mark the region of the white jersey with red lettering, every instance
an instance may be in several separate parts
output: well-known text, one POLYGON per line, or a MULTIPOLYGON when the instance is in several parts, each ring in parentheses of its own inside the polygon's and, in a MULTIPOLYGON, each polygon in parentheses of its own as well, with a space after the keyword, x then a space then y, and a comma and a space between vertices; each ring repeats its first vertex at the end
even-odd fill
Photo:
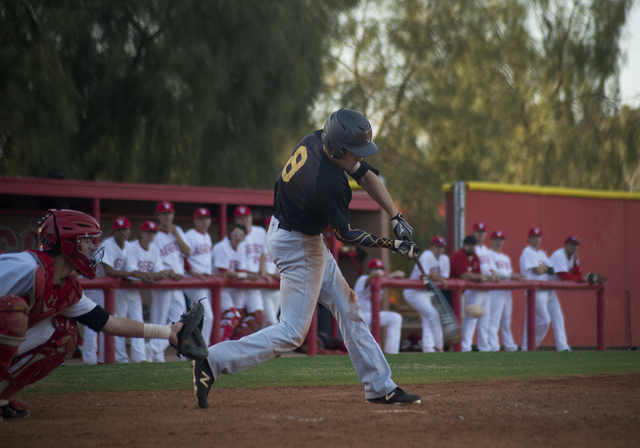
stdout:
POLYGON ((128 254, 128 248, 131 243, 127 241, 124 242, 124 248, 119 247, 114 237, 110 237, 103 241, 102 244, 105 248, 105 252, 102 261, 102 263, 106 264, 115 269, 120 271, 125 270, 126 262, 128 254))
MULTIPOLYGON (((489 347, 491 351, 500 351, 500 341, 498 335, 499 331, 506 351, 516 351, 518 347, 514 341, 511 329, 512 303, 511 290, 493 290, 489 293, 491 302, 488 341, 489 347)), ((503 253, 499 253, 493 250, 489 250, 489 255, 491 259, 493 266, 495 266, 493 273, 503 280, 509 280, 513 272, 509 256, 503 253)))
POLYGON ((128 272, 134 271, 138 271, 150 273, 157 273, 164 270, 163 263, 158 247, 153 244, 149 244, 149 250, 145 250, 141 245, 139 239, 130 244, 128 248, 128 253, 127 262, 124 270, 128 272))
POLYGON ((245 260, 239 246, 238 250, 234 250, 229 239, 226 236, 223 240, 215 244, 212 251, 212 266, 215 273, 225 272, 225 270, 240 271, 245 271, 245 260))
POLYGON ((522 253, 519 261, 521 274, 525 275, 527 279, 544 281, 548 281, 549 277, 547 273, 539 274, 534 274, 533 269, 539 266, 549 266, 549 259, 545 251, 541 249, 537 250, 530 246, 527 246, 522 253))
POLYGON ((570 273, 575 265, 579 265, 576 254, 574 254, 569 258, 567 258, 566 253, 563 246, 553 253, 549 259, 549 264, 554 270, 554 274, 550 276, 549 281, 561 281, 559 277, 555 273, 561 272, 565 272, 570 273))
MULTIPOLYGON (((172 270, 177 274, 184 275, 184 261, 176 239, 170 232, 166 232, 162 230, 159 230, 153 242, 158 248, 164 265, 163 269, 172 270)), ((185 235, 181 228, 177 226, 177 230, 183 240, 185 239, 185 235)))
POLYGON ((213 246, 211 236, 207 233, 202 233, 194 228, 186 232, 185 237, 185 242, 191 249, 191 256, 187 259, 192 268, 196 273, 210 275, 212 274, 212 258, 211 254, 213 246))
POLYGON ((495 269, 495 267, 492 262, 490 255, 490 249, 483 245, 476 245, 476 254, 480 261, 480 269, 482 273, 487 276, 490 276, 495 269))
MULTIPOLYGON (((419 258, 420 263, 427 274, 437 273, 438 274, 445 278, 449 278, 450 274, 450 261, 448 255, 442 254, 438 260, 435 255, 431 250, 425 250, 419 258)), ((410 279, 420 279, 421 275, 421 272, 416 264, 411 272, 410 279)))
POLYGON ((244 239, 240 245, 238 250, 244 252, 245 262, 245 269, 249 272, 259 272, 261 254, 264 252, 266 243, 266 231, 262 227, 252 226, 250 233, 246 235, 244 239))

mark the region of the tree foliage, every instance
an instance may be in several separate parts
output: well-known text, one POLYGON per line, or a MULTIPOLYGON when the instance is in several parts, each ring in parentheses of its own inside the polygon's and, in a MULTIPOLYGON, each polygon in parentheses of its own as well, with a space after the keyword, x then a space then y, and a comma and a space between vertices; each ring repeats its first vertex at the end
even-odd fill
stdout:
POLYGON ((330 0, 235 1, 227 0, 142 0, 134 2, 119 0, 36 0, 32 1, 0 1, 0 173, 6 175, 42 176, 50 166, 59 166, 67 177, 79 179, 270 188, 287 152, 301 135, 310 129, 309 112, 322 82, 326 35, 334 30, 336 14, 355 3, 330 0))
POLYGON ((350 48, 332 53, 334 71, 327 76, 326 102, 331 105, 348 105, 373 118, 375 138, 382 150, 376 156, 386 175, 391 192, 424 237, 444 230, 439 207, 443 200, 441 184, 462 179, 511 183, 606 189, 637 190, 640 186, 640 111, 621 105, 619 98, 620 39, 632 0, 553 1, 491 0, 481 1, 373 0, 346 14, 340 23, 350 48))

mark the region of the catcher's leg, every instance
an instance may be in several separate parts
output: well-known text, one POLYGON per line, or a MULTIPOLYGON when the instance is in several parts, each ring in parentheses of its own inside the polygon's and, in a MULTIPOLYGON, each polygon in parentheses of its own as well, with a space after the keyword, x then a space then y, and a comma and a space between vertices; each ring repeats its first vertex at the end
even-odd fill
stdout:
POLYGON ((51 335, 44 344, 40 344, 17 356, 0 380, 0 404, 4 418, 23 417, 29 414, 27 405, 13 400, 9 401, 9 409, 5 403, 16 393, 26 386, 42 379, 63 363, 64 359, 68 357, 73 353, 76 344, 78 329, 74 321, 58 315, 30 329, 27 335, 27 339, 23 347, 33 345, 40 335, 51 335))
POLYGON ((25 300, 17 296, 4 296, 0 298, 0 377, 3 376, 16 355, 20 346, 25 340, 25 336, 27 332, 29 308, 25 300))

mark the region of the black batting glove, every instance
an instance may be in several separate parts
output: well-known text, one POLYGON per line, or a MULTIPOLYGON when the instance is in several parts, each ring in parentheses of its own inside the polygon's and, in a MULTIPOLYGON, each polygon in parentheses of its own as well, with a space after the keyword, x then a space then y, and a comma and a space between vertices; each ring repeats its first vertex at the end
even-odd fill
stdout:
POLYGON ((413 241, 413 229, 404 218, 400 212, 397 215, 390 219, 393 227, 393 231, 397 239, 405 241, 413 241))
POLYGON ((394 244, 391 250, 394 252, 399 253, 407 259, 412 259, 418 257, 421 251, 416 244, 412 241, 408 241, 394 240, 394 244))

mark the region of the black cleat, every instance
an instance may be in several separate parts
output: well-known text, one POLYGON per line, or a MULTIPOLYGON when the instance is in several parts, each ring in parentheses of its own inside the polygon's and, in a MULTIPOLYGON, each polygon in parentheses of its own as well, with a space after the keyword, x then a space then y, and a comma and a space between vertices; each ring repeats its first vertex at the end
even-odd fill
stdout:
POLYGON ((372 399, 367 399, 367 402, 371 403, 380 404, 405 405, 420 404, 421 400, 419 396, 412 394, 407 393, 398 387, 396 389, 384 396, 378 398, 372 399))
POLYGON ((193 379, 193 391, 198 407, 202 409, 208 408, 208 403, 207 398, 211 387, 214 381, 215 381, 207 359, 192 361, 193 379))
POLYGON ((28 409, 28 405, 20 399, 13 399, 7 404, 0 407, 0 421, 4 420, 17 419, 26 417, 30 415, 30 411, 28 409))

